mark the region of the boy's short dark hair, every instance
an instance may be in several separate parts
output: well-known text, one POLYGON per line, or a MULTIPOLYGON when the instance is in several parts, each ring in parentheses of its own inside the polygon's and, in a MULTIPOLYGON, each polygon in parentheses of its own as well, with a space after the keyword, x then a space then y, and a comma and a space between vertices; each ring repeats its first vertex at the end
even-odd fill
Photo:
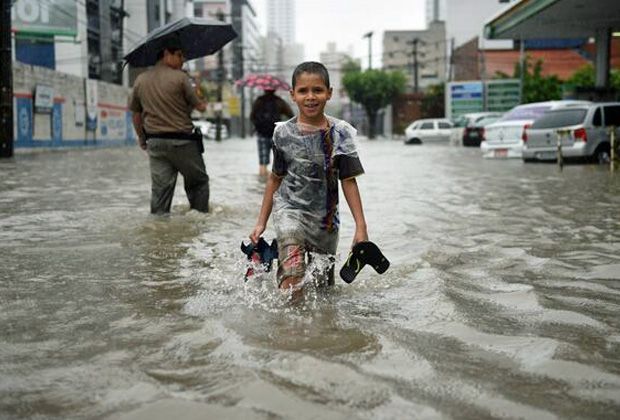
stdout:
POLYGON ((293 73, 292 78, 292 87, 294 90, 296 83, 296 79, 304 72, 312 74, 316 74, 320 76, 324 82, 327 88, 330 88, 330 83, 328 70, 326 68, 322 63, 312 61, 308 61, 300 64, 296 67, 293 73))

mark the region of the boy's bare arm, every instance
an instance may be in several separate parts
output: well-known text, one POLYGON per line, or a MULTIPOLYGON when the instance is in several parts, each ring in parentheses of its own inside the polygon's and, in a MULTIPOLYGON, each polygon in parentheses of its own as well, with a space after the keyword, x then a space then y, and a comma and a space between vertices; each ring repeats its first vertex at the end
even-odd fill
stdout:
POLYGON ((349 178, 341 181, 344 194, 350 209, 356 225, 355 233, 353 239, 353 245, 362 241, 368 241, 367 227, 363 210, 362 202, 357 183, 355 178, 349 178))
POLYGON ((252 243, 257 243, 260 237, 266 228, 267 222, 271 213, 273 205, 273 196, 281 184, 283 178, 270 173, 269 178, 268 178, 259 215, 256 225, 250 236, 252 243))

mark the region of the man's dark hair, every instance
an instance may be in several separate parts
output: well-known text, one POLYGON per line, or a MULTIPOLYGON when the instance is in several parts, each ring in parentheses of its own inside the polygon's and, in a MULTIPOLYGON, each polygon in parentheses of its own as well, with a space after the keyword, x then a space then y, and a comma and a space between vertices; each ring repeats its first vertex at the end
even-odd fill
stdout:
POLYGON ((157 56, 158 61, 163 57, 165 49, 172 53, 181 50, 182 52, 182 45, 180 39, 175 36, 173 37, 169 37, 164 40, 161 44, 157 56))
POLYGON ((296 83, 296 79, 304 72, 312 74, 316 74, 320 76, 329 90, 330 86, 330 83, 328 70, 326 68, 322 63, 312 61, 308 61, 300 64, 296 67, 293 73, 292 78, 292 87, 294 90, 296 83))

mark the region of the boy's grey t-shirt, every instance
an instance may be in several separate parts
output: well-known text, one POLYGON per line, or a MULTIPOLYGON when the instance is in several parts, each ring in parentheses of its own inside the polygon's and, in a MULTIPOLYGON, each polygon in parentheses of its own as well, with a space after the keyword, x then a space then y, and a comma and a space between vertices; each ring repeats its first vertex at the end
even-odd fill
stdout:
POLYGON ((274 197, 274 223, 277 235, 281 238, 296 238, 305 242, 321 252, 336 253, 337 233, 340 223, 338 211, 338 180, 357 176, 364 173, 354 141, 356 130, 347 122, 328 116, 329 130, 307 130, 299 125, 296 118, 277 124, 273 138, 274 161, 272 170, 275 175, 283 177, 282 182, 274 197))

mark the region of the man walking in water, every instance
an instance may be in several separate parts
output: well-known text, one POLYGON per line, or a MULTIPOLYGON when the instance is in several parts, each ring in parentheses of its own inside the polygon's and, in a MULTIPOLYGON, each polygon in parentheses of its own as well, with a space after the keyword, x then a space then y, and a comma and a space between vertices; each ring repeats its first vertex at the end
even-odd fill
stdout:
POLYGON ((203 150, 202 136, 195 132, 190 114, 193 109, 203 112, 207 105, 199 99, 191 85, 188 76, 181 70, 184 60, 181 44, 177 38, 169 38, 159 53, 157 64, 149 70, 139 75, 135 82, 129 101, 129 108, 133 113, 132 121, 137 134, 139 147, 148 152, 152 184, 151 199, 151 214, 169 214, 179 171, 183 176, 185 189, 191 208, 203 212, 208 212, 209 192, 209 179, 202 156, 203 150))

